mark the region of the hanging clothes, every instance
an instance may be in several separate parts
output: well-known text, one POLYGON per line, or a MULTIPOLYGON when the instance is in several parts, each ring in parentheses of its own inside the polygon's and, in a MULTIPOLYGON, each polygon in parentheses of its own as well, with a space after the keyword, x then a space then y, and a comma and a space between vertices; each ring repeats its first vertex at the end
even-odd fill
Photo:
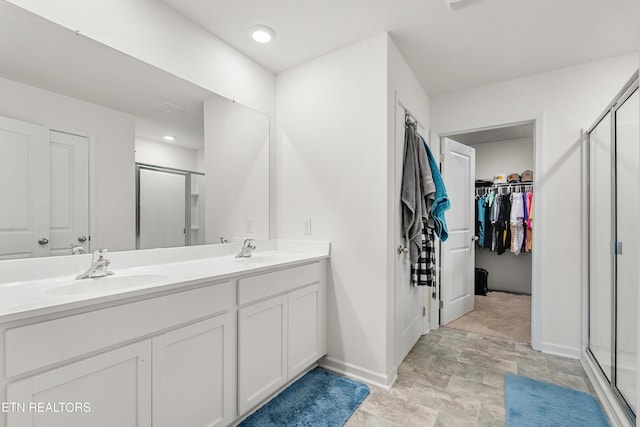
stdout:
POLYGON ((513 227, 512 230, 513 235, 512 239, 511 252, 517 255, 521 252, 522 245, 524 241, 524 232, 523 225, 524 211, 522 193, 516 192, 511 194, 511 201, 512 205, 510 222, 513 227))
POLYGON ((402 216, 402 229, 409 248, 409 256, 411 265, 416 264, 422 250, 423 223, 429 219, 429 209, 433 203, 436 192, 436 188, 432 177, 426 152, 420 143, 420 138, 417 132, 415 123, 406 123, 405 130, 405 146, 401 190, 402 216))
POLYGON ((422 237, 423 249, 416 265, 412 267, 412 286, 434 286, 435 282, 435 245, 434 232, 425 222, 423 229, 422 237))
POLYGON ((476 202, 475 206, 476 220, 477 246, 502 254, 508 250, 515 254, 531 252, 532 248, 533 222, 533 191, 523 191, 524 184, 520 186, 516 184, 515 186, 503 186, 495 185, 489 190, 483 190, 482 187, 476 189, 476 202), (485 192, 481 196, 477 193, 481 191, 485 192), (507 194, 499 194, 506 190, 507 194))
POLYGON ((432 175, 433 180, 435 187, 434 201, 429 211, 430 215, 429 226, 433 228, 439 239, 443 242, 447 240, 448 236, 448 230, 445 217, 445 212, 450 209, 450 203, 442 177, 438 166, 432 153, 425 140, 420 136, 424 148, 427 154, 428 160, 432 175))
POLYGON ((532 248, 533 235, 533 192, 527 192, 527 204, 529 213, 526 226, 527 233, 526 234, 526 252, 531 252, 532 248))
POLYGON ((485 248, 485 220, 486 202, 486 198, 482 196, 478 198, 476 205, 476 221, 478 241, 478 246, 485 248))

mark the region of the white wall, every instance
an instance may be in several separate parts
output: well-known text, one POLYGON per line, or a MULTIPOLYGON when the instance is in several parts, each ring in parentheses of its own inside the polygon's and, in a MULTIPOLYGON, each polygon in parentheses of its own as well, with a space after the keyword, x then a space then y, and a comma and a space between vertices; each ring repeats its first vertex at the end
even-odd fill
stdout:
POLYGON ((492 179, 493 176, 499 173, 506 173, 507 175, 513 173, 521 174, 525 169, 533 170, 535 180, 533 138, 520 138, 520 139, 491 142, 473 145, 476 153, 476 179, 492 179))
POLYGON ((406 63, 387 34, 382 34, 339 50, 284 72, 277 76, 276 218, 278 238, 330 240, 332 244, 329 275, 328 352, 324 365, 387 386, 395 377, 395 328, 394 259, 392 253, 394 238, 393 222, 397 208, 393 195, 396 90, 403 102, 424 125, 428 125, 428 99, 406 63), (311 218, 312 235, 303 234, 303 218, 311 218))
POLYGON ((541 299, 541 350, 579 357, 582 322, 581 312, 582 306, 581 247, 585 242, 581 233, 582 207, 581 162, 582 148, 580 131, 589 127, 638 66, 638 56, 632 54, 453 93, 443 95, 432 99, 431 122, 435 131, 445 133, 517 121, 542 116, 542 165, 536 171, 536 196, 541 201, 537 212, 534 233, 540 233, 542 244, 535 249, 540 255, 539 292, 541 299))
POLYGON ((386 382, 387 354, 387 267, 386 263, 387 223, 387 35, 383 34, 336 51, 284 72, 277 76, 276 219, 277 238, 331 240, 328 304, 328 360, 340 368, 382 383, 386 382), (311 218, 312 235, 303 235, 303 218, 311 218))
POLYGON ((91 230, 92 248, 107 248, 111 250, 129 250, 135 248, 134 117, 121 112, 9 80, 0 78, 0 115, 41 125, 53 129, 90 136, 94 144, 94 152, 89 155, 95 159, 95 167, 89 172, 95 176, 96 189, 91 193, 95 198, 96 228, 91 230))
POLYGON ((191 171, 204 171, 198 168, 198 156, 202 150, 196 150, 142 138, 136 136, 135 143, 135 161, 139 163, 143 163, 166 167, 186 170, 191 171))

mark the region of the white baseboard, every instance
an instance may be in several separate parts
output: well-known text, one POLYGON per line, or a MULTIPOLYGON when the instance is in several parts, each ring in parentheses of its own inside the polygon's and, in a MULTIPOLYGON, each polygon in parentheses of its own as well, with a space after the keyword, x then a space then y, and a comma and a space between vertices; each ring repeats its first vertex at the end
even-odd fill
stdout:
POLYGON ((540 351, 550 354, 575 359, 581 359, 581 351, 579 347, 574 347, 562 345, 546 342, 541 342, 540 347, 540 351))
POLYGON ((609 384, 600 369, 586 351, 582 353, 580 361, 598 397, 603 408, 611 423, 612 427, 633 427, 626 416, 624 410, 612 392, 609 384))
POLYGON ((385 375, 341 361, 328 357, 324 357, 318 362, 319 366, 326 369, 354 379, 360 381, 389 390, 397 378, 397 369, 394 365, 391 370, 385 375))

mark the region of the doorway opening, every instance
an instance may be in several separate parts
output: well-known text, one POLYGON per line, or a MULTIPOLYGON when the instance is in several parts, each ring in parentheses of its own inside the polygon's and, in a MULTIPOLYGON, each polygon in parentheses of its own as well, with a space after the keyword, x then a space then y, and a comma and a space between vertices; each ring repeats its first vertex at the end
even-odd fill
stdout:
MULTIPOLYGON (((533 243, 535 210, 533 203, 535 196, 536 151, 535 147, 536 127, 535 120, 520 123, 447 134, 445 138, 475 149, 475 186, 471 190, 472 194, 456 195, 450 197, 472 198, 469 205, 473 211, 472 247, 469 256, 474 267, 473 276, 466 281, 474 281, 473 286, 465 286, 465 293, 473 292, 474 305, 470 311, 455 319, 441 314, 441 324, 455 329, 532 344, 532 305, 535 247, 533 243)), ((442 281, 440 295, 453 294, 442 288, 452 285, 442 281)), ((462 190, 453 186, 448 189, 449 193, 462 190)))

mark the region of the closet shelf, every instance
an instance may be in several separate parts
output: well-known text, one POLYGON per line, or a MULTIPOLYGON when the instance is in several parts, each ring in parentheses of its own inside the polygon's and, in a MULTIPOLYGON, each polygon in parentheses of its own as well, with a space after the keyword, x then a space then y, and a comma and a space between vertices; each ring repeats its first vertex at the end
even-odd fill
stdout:
POLYGON ((520 186, 530 186, 534 185, 534 184, 535 183, 532 181, 528 182, 506 183, 486 184, 482 184, 476 185, 476 188, 484 188, 499 187, 520 186))

